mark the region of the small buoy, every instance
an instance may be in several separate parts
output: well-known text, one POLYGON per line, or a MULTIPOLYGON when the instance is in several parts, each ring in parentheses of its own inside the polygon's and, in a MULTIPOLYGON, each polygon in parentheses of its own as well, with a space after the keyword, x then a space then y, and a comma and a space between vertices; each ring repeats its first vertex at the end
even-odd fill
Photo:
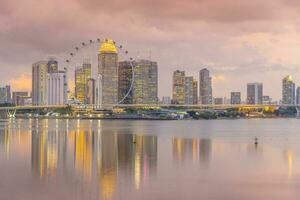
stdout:
POLYGON ((255 140, 254 144, 257 145, 258 145, 258 139, 259 138, 255 137, 255 140))

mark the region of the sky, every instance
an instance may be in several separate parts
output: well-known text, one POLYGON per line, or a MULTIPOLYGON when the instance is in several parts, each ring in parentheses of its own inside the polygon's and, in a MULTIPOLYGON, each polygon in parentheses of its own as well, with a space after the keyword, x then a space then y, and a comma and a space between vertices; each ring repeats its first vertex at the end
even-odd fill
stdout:
MULTIPOLYGON (((0 0, 0 84, 11 84, 14 90, 31 90, 31 66, 34 62, 46 59, 53 56, 62 61, 66 58, 73 47, 82 42, 94 38, 111 38, 128 49, 130 56, 134 58, 150 58, 158 62, 159 70, 159 96, 171 96, 172 73, 176 70, 185 70, 187 75, 191 75, 198 79, 199 70, 206 68, 210 69, 213 80, 213 96, 218 97, 229 97, 231 91, 241 91, 244 100, 247 82, 262 82, 264 86, 264 94, 268 95, 277 100, 281 98, 281 83, 283 76, 292 75, 296 84, 300 86, 300 1, 294 0, 184 0, 84 0, 0 0)), ((64 67, 64 62, 60 62, 60 68, 64 67)))

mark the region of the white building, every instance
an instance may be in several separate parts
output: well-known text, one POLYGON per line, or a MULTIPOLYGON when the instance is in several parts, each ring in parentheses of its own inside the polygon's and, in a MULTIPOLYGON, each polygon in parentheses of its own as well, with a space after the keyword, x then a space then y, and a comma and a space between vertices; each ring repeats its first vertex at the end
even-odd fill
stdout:
POLYGON ((57 71, 59 72, 49 73, 47 74, 46 81, 46 105, 62 105, 67 104, 67 79, 66 72, 64 71, 57 71))

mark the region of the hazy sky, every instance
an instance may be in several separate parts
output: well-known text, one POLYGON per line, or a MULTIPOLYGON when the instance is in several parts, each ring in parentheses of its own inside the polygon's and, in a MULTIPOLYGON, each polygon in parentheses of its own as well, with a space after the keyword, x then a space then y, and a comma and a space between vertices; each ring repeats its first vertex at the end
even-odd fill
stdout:
POLYGON ((11 83, 14 90, 31 90, 31 64, 36 61, 41 60, 53 55, 63 60, 73 47, 80 42, 99 37, 104 38, 109 37, 126 46, 132 57, 147 57, 150 50, 152 59, 157 61, 159 65, 159 96, 166 95, 171 95, 172 72, 177 69, 185 70, 186 74, 198 77, 198 71, 205 67, 211 71, 213 78, 213 96, 229 96, 230 91, 240 91, 245 99, 246 82, 263 82, 265 94, 277 99, 281 98, 281 79, 288 74, 292 75, 296 83, 300 86, 300 30, 300 1, 294 0, 169 0, 44 0, 0 0, 0 84, 11 83))

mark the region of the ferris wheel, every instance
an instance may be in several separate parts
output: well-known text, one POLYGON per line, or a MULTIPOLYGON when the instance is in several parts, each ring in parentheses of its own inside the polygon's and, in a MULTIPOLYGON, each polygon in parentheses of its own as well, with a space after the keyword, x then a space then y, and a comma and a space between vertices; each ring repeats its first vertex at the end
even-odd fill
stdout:
MULTIPOLYGON (((70 51, 65 61, 66 65, 64 69, 69 76, 72 72, 74 76, 74 74, 76 67, 81 66, 85 62, 87 62, 91 64, 92 71, 93 73, 92 77, 96 77, 98 76, 102 80, 101 74, 98 74, 98 49, 101 44, 108 41, 108 39, 102 39, 98 38, 93 40, 92 39, 82 42, 73 48, 71 52, 70 51)), ((129 52, 120 44, 113 41, 114 44, 117 49, 118 55, 119 60, 126 61, 129 63, 131 70, 131 82, 130 82, 128 90, 126 92, 123 97, 119 97, 118 104, 120 104, 124 103, 124 101, 130 94, 133 88, 135 74, 134 73, 134 59, 131 57, 129 57, 129 52)), ((99 86, 97 90, 102 90, 99 86)), ((97 92, 101 92, 103 91, 99 91, 97 92)))

